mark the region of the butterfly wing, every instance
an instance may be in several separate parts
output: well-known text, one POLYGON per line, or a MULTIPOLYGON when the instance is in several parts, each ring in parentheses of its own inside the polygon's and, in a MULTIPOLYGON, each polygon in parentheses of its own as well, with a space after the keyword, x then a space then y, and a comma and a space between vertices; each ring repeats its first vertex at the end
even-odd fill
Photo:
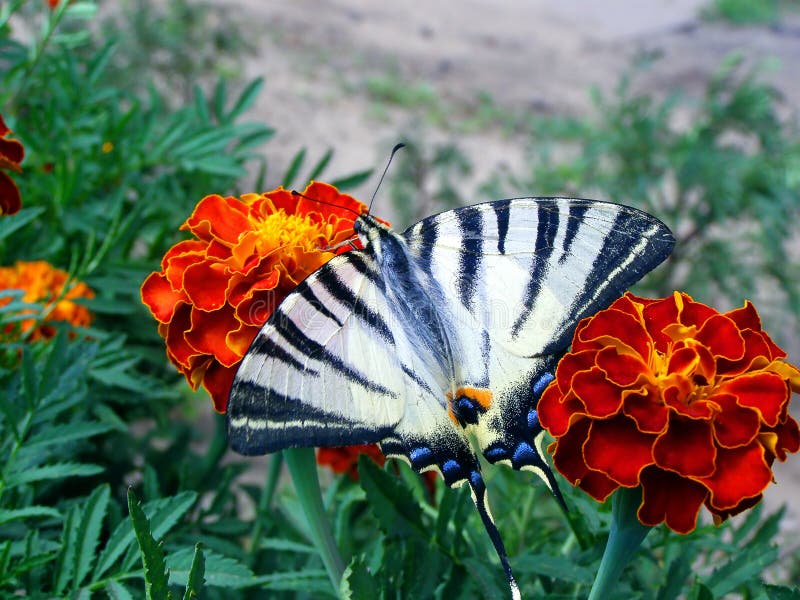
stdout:
POLYGON ((478 412, 471 421, 487 460, 539 472, 552 487, 553 479, 538 447, 542 436, 535 410, 538 397, 550 381, 558 359, 568 347, 577 321, 607 306, 670 254, 675 241, 666 225, 644 212, 620 205, 585 200, 557 198, 525 198, 494 202, 448 211, 419 222, 403 234, 413 255, 430 280, 442 286, 462 354, 459 358, 459 387, 490 390, 491 400, 487 408, 465 399, 465 413, 478 412))
POLYGON ((236 452, 249 455, 267 453, 289 447, 316 446, 338 446, 382 442, 385 453, 405 458, 419 471, 438 467, 449 485, 465 480, 477 462, 463 431, 448 418, 444 391, 450 383, 425 348, 412 343, 387 298, 384 281, 373 258, 365 251, 352 251, 334 258, 304 281, 277 307, 248 350, 234 380, 228 404, 229 443, 236 452))

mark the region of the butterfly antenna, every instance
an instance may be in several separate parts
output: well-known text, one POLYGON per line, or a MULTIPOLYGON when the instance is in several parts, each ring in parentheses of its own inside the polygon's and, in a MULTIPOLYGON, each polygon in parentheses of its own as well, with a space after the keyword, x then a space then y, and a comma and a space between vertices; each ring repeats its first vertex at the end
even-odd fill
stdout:
POLYGON ((391 164, 396 152, 405 147, 405 143, 399 143, 394 146, 391 152, 389 159, 372 196, 369 204, 368 211, 371 215, 371 209, 372 205, 391 164))
POLYGON ((485 484, 479 471, 474 470, 469 479, 469 484, 472 491, 473 500, 487 532, 492 542, 500 560, 509 584, 512 598, 512 600, 521 600, 521 597, 518 585, 511 568, 502 539, 490 512, 488 504, 485 484))

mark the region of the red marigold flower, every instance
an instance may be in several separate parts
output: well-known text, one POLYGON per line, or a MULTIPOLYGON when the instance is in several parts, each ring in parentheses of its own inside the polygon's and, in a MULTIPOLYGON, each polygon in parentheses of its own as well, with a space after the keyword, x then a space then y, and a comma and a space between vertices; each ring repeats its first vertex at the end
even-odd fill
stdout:
POLYGON ((626 294, 607 309, 578 323, 571 350, 560 362, 554 380, 541 397, 538 408, 540 422, 557 440, 550 446, 556 468, 571 482, 601 502, 619 487, 643 487, 643 500, 637 514, 641 523, 651 526, 664 522, 673 530, 684 534, 694 529, 700 508, 704 504, 719 522, 756 504, 773 477, 771 467, 775 459, 784 461, 788 453, 800 450, 800 427, 787 411, 791 393, 800 391, 800 372, 762 329, 759 316, 751 303, 723 314, 679 292, 658 301, 626 294))
MULTIPOLYGON (((19 141, 6 138, 12 132, 6 125, 0 114, 0 168, 21 172, 20 164, 24 157, 24 147, 19 141)), ((17 213, 21 207, 21 199, 19 191, 13 180, 4 172, 0 170, 0 215, 9 215, 17 213)))
MULTIPOLYGON (((52 338, 57 330, 47 322, 62 321, 67 322, 77 327, 87 327, 92 322, 92 314, 87 308, 73 301, 79 298, 94 298, 94 293, 85 283, 70 281, 68 273, 43 261, 25 262, 21 261, 10 267, 0 267, 0 290, 16 289, 24 292, 23 298, 24 302, 45 304, 44 323, 39 320, 39 313, 31 309, 24 312, 36 315, 7 327, 4 333, 9 334, 18 331, 27 339, 33 341, 43 338, 52 338)), ((0 299, 0 305, 9 304, 11 298, 0 299)))
POLYGON ((317 452, 317 463, 321 465, 328 466, 334 473, 341 474, 345 473, 352 479, 358 481, 358 462, 360 454, 365 454, 377 464, 382 467, 386 462, 386 458, 376 444, 369 444, 367 445, 359 445, 340 447, 320 448, 317 452))

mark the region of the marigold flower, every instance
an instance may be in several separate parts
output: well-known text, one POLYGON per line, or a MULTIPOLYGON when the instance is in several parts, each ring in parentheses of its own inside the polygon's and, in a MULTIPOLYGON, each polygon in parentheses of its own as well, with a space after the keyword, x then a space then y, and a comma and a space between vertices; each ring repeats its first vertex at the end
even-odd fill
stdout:
MULTIPOLYGON (((47 322, 62 321, 67 322, 76 327, 87 327, 92 322, 92 314, 87 308, 73 301, 79 298, 94 298, 94 293, 85 283, 70 281, 68 273, 44 261, 25 262, 21 261, 10 267, 0 267, 0 290, 16 289, 24 292, 23 298, 24 302, 44 304, 44 322, 37 320, 40 314, 32 309, 24 311, 36 316, 7 326, 5 334, 13 333, 19 326, 19 332, 27 339, 33 341, 43 338, 52 338, 55 334, 57 329, 47 322)), ((11 298, 0 299, 0 305, 9 304, 11 298)))
POLYGON ((686 533, 694 529, 700 508, 704 504, 719 522, 756 504, 773 478, 771 468, 775 459, 784 461, 788 453, 800 450, 800 427, 787 411, 791 393, 800 391, 800 370, 783 360, 787 355, 763 332, 758 314, 751 303, 723 314, 677 291, 670 297, 656 301, 626 294, 607 309, 578 323, 571 351, 559 363, 555 379, 542 395, 538 408, 540 422, 557 440, 550 446, 556 468, 571 482, 601 502, 619 487, 643 487, 643 500, 637 515, 642 524, 653 526, 663 522, 675 532, 686 533))
MULTIPOLYGON (((0 169, 9 169, 19 173, 21 169, 20 164, 24 157, 24 147, 19 141, 6 138, 12 132, 6 125, 0 114, 0 169)), ((4 172, 0 170, 0 215, 9 215, 17 213, 21 207, 21 199, 19 191, 13 180, 4 172)))
POLYGON ((178 243, 168 250, 161 263, 162 269, 148 276, 141 289, 142 299, 159 323, 159 333, 165 338, 168 357, 195 390, 201 383, 208 390, 217 412, 225 412, 230 389, 237 366, 261 327, 275 308, 300 282, 335 255, 348 250, 348 243, 335 250, 329 250, 352 237, 355 216, 366 212, 366 206, 328 184, 312 182, 300 198, 281 188, 262 194, 246 194, 239 198, 213 195, 203 198, 182 227, 194 237, 178 243))
POLYGON ((351 446, 322 448, 318 449, 316 459, 318 464, 329 467, 334 473, 341 474, 346 474, 352 479, 358 481, 358 462, 360 454, 365 454, 377 464, 382 467, 386 462, 386 458, 380 450, 378 446, 374 444, 358 445, 351 446))

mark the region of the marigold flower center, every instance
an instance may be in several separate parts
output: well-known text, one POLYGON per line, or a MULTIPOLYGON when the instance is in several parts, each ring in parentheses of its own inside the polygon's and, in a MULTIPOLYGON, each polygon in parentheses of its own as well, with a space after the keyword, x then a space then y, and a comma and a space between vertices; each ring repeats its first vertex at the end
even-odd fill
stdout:
POLYGON ((298 215, 288 214, 281 209, 254 222, 254 227, 259 237, 257 244, 259 251, 267 252, 284 247, 301 247, 307 251, 316 251, 325 246, 325 238, 326 228, 325 224, 316 223, 307 215, 298 215))

